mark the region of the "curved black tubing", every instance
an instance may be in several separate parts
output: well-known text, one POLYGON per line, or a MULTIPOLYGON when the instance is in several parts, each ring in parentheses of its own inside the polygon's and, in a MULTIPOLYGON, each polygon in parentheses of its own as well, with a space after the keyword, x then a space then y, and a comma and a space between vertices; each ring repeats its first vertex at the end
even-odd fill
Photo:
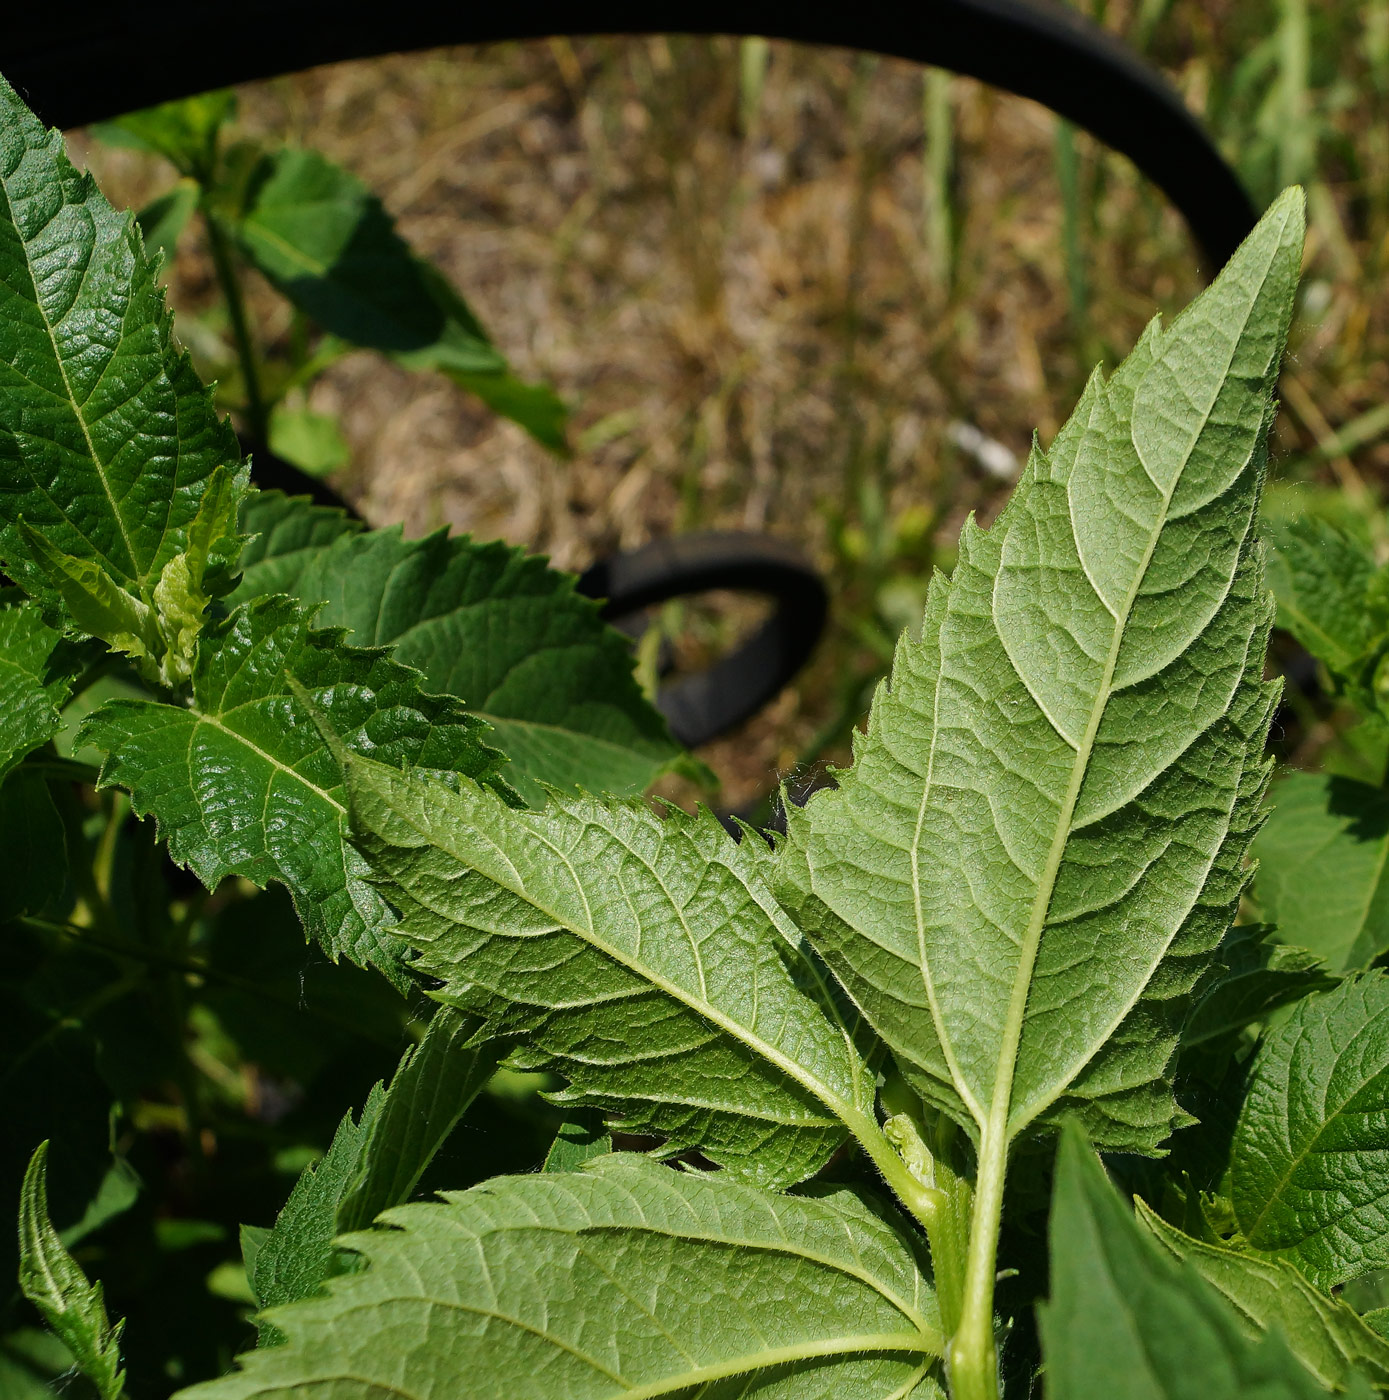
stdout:
POLYGON ((664 539, 598 562, 579 579, 578 590, 589 596, 606 599, 602 616, 614 622, 666 600, 715 589, 750 591, 771 597, 777 605, 773 614, 738 648, 705 671, 687 676, 659 690, 656 701, 677 740, 690 748, 724 733, 756 713, 794 677, 815 647, 827 618, 828 600, 822 580, 795 550, 772 537, 736 532, 706 532, 664 539))
POLYGON ((453 44, 564 35, 670 33, 757 35, 856 48, 944 67, 1045 104, 1126 156, 1166 194, 1186 218, 1212 269, 1221 266, 1254 223, 1255 212, 1236 176, 1170 86, 1123 45, 1092 23, 1051 0, 856 0, 846 4, 789 3, 785 0, 673 0, 657 5, 621 0, 523 0, 501 5, 441 4, 435 0, 341 0, 243 0, 235 7, 162 0, 116 6, 109 0, 73 0, 59 4, 17 7, 0 28, 0 69, 45 121, 67 128, 194 92, 342 60, 453 44))

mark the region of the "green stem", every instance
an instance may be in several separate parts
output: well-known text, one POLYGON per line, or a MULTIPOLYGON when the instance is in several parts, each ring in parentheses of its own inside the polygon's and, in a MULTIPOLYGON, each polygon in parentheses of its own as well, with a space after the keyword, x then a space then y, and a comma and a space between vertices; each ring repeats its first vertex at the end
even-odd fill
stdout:
POLYGON ((975 1185, 975 1199, 965 1271, 963 1305, 958 1326, 950 1344, 950 1391, 952 1400, 999 1400, 998 1377, 993 1311, 996 1264, 1008 1146, 1003 1124, 991 1121, 981 1136, 978 1173, 975 1185))
POLYGON ((225 299, 245 390, 245 413, 247 430, 258 445, 269 444, 269 414, 260 383, 258 361, 249 326, 242 290, 229 237, 219 215, 204 207, 209 246, 217 278, 225 299))

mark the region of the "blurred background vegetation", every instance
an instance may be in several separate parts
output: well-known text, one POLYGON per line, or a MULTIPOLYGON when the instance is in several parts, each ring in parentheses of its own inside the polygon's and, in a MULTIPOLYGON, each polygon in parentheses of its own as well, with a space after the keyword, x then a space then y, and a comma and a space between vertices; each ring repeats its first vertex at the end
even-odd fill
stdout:
MULTIPOLYGON (((1038 106, 953 75, 869 56, 758 40, 667 38, 538 42, 466 48, 337 66, 240 89, 242 130, 321 149, 379 192, 409 241, 454 277, 521 375, 549 380, 572 406, 573 460, 559 460, 439 378, 413 375, 365 353, 339 361, 312 388, 309 407, 338 419, 351 455, 331 480, 375 524, 403 521, 411 535, 443 524, 543 551, 571 570, 662 533, 713 527, 764 529, 798 543, 829 575, 835 606, 831 633, 811 668, 769 710, 701 753, 722 782, 721 803, 736 807, 821 755, 841 758, 898 631, 916 620, 931 567, 945 565, 966 512, 994 513, 1035 430, 1053 435, 1096 362, 1115 363, 1154 311, 1176 311, 1203 283, 1195 249, 1179 217, 1128 163, 1038 106)), ((1274 446, 1276 480, 1337 484, 1363 503, 1389 469, 1389 0, 1094 0, 1086 9, 1168 75, 1263 204, 1288 182, 1308 185, 1311 215, 1308 265, 1274 446)), ((206 375, 225 377, 234 358, 209 256, 190 226, 169 272, 178 330, 206 375)), ((115 202, 138 206, 169 183, 160 159, 78 135, 73 146, 115 202)), ((717 607, 683 613, 684 646, 721 643, 749 610, 717 607)), ((250 311, 270 344, 296 331, 285 303, 253 284, 250 311)))

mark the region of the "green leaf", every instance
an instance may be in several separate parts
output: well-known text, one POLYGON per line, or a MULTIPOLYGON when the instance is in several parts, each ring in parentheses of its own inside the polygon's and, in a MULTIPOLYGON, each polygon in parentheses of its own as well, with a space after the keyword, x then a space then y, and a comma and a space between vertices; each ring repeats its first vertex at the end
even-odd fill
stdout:
POLYGON ((1325 519, 1311 516, 1266 527, 1266 535, 1271 546, 1268 564, 1268 579, 1278 604, 1277 623, 1339 677, 1353 677, 1373 638, 1373 620, 1366 607, 1366 595, 1376 567, 1368 549, 1325 519))
MULTIPOLYGON (((243 1226, 243 1249, 249 1282, 262 1309, 314 1296, 327 1278, 342 1270, 333 1241, 337 1235, 368 1227, 379 1213, 408 1201, 426 1167, 496 1067, 497 1047, 472 1044, 478 1023, 445 1006, 437 1010, 420 1044, 405 1053, 387 1089, 378 1082, 369 1094, 358 1121, 346 1114, 323 1161, 304 1171, 270 1232, 243 1226)), ((273 1324, 262 1324, 262 1342, 274 1344, 280 1340, 273 1324)))
POLYGON ((629 641, 601 620, 597 603, 576 593, 572 576, 549 569, 543 559, 499 543, 480 544, 442 532, 407 542, 398 528, 340 537, 303 566, 290 587, 305 603, 324 603, 317 624, 346 627, 357 645, 391 646, 397 660, 422 670, 428 690, 456 696, 497 731, 495 740, 517 770, 509 775, 532 806, 544 804, 542 784, 624 795, 642 792, 680 753, 663 720, 637 686, 629 641))
POLYGON ((547 1173, 579 1171, 587 1161, 613 1152, 612 1140, 602 1115, 592 1109, 575 1109, 566 1115, 547 1154, 541 1170, 547 1173))
MULTIPOLYGON (((363 1152, 383 1102, 384 1092, 379 1082, 370 1091, 357 1121, 350 1112, 344 1116, 323 1159, 302 1172, 271 1230, 249 1236, 252 1248, 245 1255, 248 1281, 261 1310, 308 1298, 319 1292, 327 1278, 337 1272, 336 1221, 340 1200, 360 1168, 363 1152)), ((284 1338, 271 1321, 257 1318, 262 1345, 279 1345, 284 1338)))
POLYGON ((240 505, 240 530, 249 537, 240 556, 241 581, 228 598, 229 605, 276 593, 296 593, 299 576, 327 545, 340 537, 364 530, 363 522, 352 519, 342 508, 314 505, 308 497, 290 497, 278 491, 258 491, 250 493, 240 505))
POLYGON ((390 353, 409 368, 440 370, 482 397, 494 411, 515 421, 552 450, 564 451, 564 406, 546 385, 528 385, 515 378, 465 301, 441 273, 410 251, 381 202, 357 177, 315 151, 286 149, 266 157, 253 179, 253 191, 239 231, 247 258, 292 302, 330 333, 358 345, 390 353))
MULTIPOLYGON (((1138 1223, 1110 1184, 1079 1130, 1071 1126, 1061 1137, 1050 1225, 1051 1296, 1039 1309, 1047 1395, 1061 1400, 1215 1400, 1319 1400, 1327 1392, 1297 1360, 1278 1331, 1251 1340, 1247 1325, 1191 1264, 1180 1265, 1138 1223)), ((1350 1394, 1367 1397, 1373 1392, 1359 1377, 1351 1381, 1350 1394)))
POLYGON ((1141 1201, 1135 1202, 1139 1219, 1174 1258, 1186 1261, 1234 1307, 1246 1336, 1255 1339, 1276 1326, 1295 1355, 1327 1389, 1345 1389, 1357 1373, 1372 1379, 1378 1388, 1389 1388, 1389 1343, 1372 1331, 1346 1303, 1330 1299, 1309 1284, 1293 1267, 1283 1261, 1252 1258, 1235 1250, 1192 1239, 1157 1216, 1141 1201))
POLYGON ((1231 929, 1220 946, 1215 974, 1199 990, 1182 1032, 1181 1043, 1183 1054, 1199 1048, 1204 1053, 1225 1053, 1233 1049, 1242 1031, 1262 1021, 1275 1010, 1336 984, 1318 957, 1305 949, 1269 941, 1273 930, 1263 925, 1240 925, 1231 929))
POLYGON ((0 782, 24 756, 53 737, 62 723, 59 710, 70 688, 70 678, 61 673, 50 675, 50 662, 61 635, 44 624, 38 608, 32 605, 0 605, 0 782))
POLYGON ((0 851, 4 851, 5 875, 0 881, 0 921, 26 914, 39 914, 63 897, 68 875, 68 859, 65 830, 45 778, 35 773, 21 770, 0 781, 0 851))
POLYGON ((418 951, 417 970, 444 981, 436 995, 484 1018, 490 1033, 525 1042, 512 1061, 519 1069, 557 1069, 571 1084, 558 1103, 602 1109, 620 1130, 661 1136, 669 1153, 696 1147, 731 1173, 770 1186, 786 1186, 814 1174, 847 1136, 846 1126, 871 1134, 872 1083, 799 936, 773 900, 765 883, 767 852, 757 841, 734 842, 710 813, 657 815, 642 802, 555 796, 543 812, 514 812, 488 791, 461 781, 456 792, 356 758, 347 765, 353 834, 402 920, 392 932, 418 951))
POLYGON ((470 371, 501 371, 506 362, 484 336, 472 313, 450 317, 434 292, 426 267, 408 248, 379 199, 355 176, 314 150, 285 149, 264 158, 240 231, 241 243, 252 262, 280 291, 328 332, 368 348, 396 352, 434 350, 446 342, 452 367, 470 371))
POLYGON ((211 169, 219 132, 236 114, 236 97, 230 90, 219 90, 172 101, 131 113, 94 127, 94 134, 107 143, 135 148, 165 156, 186 175, 207 174, 211 169))
MULTIPOLYGON (((88 562, 146 603, 167 563, 185 549, 204 494, 218 466, 234 469, 241 459, 237 440, 183 353, 174 347, 153 260, 145 254, 130 215, 116 213, 87 176, 72 169, 57 133, 48 133, 0 79, 0 278, 6 290, 6 312, 0 331, 0 554, 11 577, 54 608, 59 597, 17 528, 22 518, 61 554, 88 562)), ((235 474, 236 490, 245 490, 245 476, 235 474)))
POLYGON ((345 646, 337 633, 311 630, 309 611, 286 597, 272 597, 242 608, 207 628, 187 707, 140 700, 114 700, 87 718, 78 739, 107 753, 99 784, 127 787, 138 815, 154 815, 174 861, 192 869, 209 889, 232 873, 262 885, 277 879, 289 887, 303 925, 331 956, 377 966, 399 980, 398 945, 389 930, 390 917, 381 898, 365 882, 363 861, 344 841, 340 769, 310 716, 292 694, 290 677, 305 687, 347 747, 437 772, 466 774, 510 791, 497 775, 501 757, 482 743, 484 727, 454 699, 421 694, 418 674, 377 651, 345 646))
POLYGON ((25 1176, 20 1203, 20 1289, 39 1311, 45 1321, 71 1351, 75 1366, 95 1385, 103 1400, 118 1400, 123 1392, 123 1373, 120 1368, 119 1341, 123 1323, 109 1324, 100 1283, 92 1284, 64 1248, 49 1219, 46 1186, 47 1142, 35 1151, 25 1176))
POLYGON ((500 1178, 436 1204, 409 1205, 387 1215, 394 1228, 355 1235, 349 1243, 370 1261, 366 1271, 334 1282, 329 1296, 272 1313, 289 1345, 245 1356, 239 1373, 180 1394, 180 1400, 220 1400, 312 1394, 320 1400, 361 1400, 387 1393, 405 1400, 453 1400, 463 1387, 473 1400, 619 1400, 685 1395, 793 1396, 814 1400, 921 1400, 942 1395, 932 1372, 942 1344, 935 1300, 915 1246, 881 1210, 847 1190, 780 1198, 708 1173, 680 1174, 632 1155, 618 1155, 582 1173, 500 1178))
POLYGON ((474 1044, 480 1023, 443 1005, 436 1010, 419 1046, 403 1057, 374 1121, 369 1125, 358 1169, 341 1197, 334 1228, 339 1234, 368 1227, 383 1210, 408 1202, 426 1168, 459 1119, 493 1074, 499 1057, 499 1047, 487 1042, 474 1044))
POLYGON ((1215 283, 1165 332, 1156 323, 1108 383, 1098 373, 1049 452, 1037 448, 1009 507, 988 532, 967 523, 954 576, 932 582, 921 642, 903 638, 850 772, 792 816, 780 884, 811 937, 890 1048, 915 1089, 978 1138, 992 1174, 1019 1133, 1076 1112, 1102 1145, 1151 1154, 1183 1118, 1171 1094, 1172 1065, 1187 996, 1229 925, 1246 880, 1243 864, 1268 773, 1262 746, 1278 687, 1260 679, 1271 610, 1253 532, 1274 383, 1297 282, 1303 217, 1299 192, 1280 198, 1215 283))
POLYGON ((1327 1289, 1389 1263, 1389 979, 1381 972, 1350 979, 1330 993, 1303 1001, 1264 1041, 1254 1066, 1249 1091, 1235 1132, 1230 1192, 1244 1243, 1251 1249, 1289 1259, 1314 1283, 1327 1289))
POLYGON ((1288 773, 1274 787, 1274 810, 1252 846, 1259 863, 1255 892, 1263 916, 1278 926, 1279 938, 1315 952, 1335 971, 1365 966, 1389 946, 1389 796, 1383 790, 1344 777, 1319 774, 1288 773))
POLYGON ((480 398, 497 415, 515 422, 543 446, 563 458, 572 455, 567 433, 569 408, 549 384, 526 382, 510 371, 489 372, 457 370, 444 365, 443 372, 456 384, 480 398))
POLYGON ((314 477, 325 476, 345 466, 351 454, 336 417, 302 408, 289 408, 279 403, 271 413, 269 445, 272 452, 314 477))

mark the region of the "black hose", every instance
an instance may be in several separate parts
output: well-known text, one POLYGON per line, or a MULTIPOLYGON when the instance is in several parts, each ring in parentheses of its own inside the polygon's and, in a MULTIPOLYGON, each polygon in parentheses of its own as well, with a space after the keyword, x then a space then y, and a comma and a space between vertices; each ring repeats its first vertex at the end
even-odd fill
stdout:
POLYGON ((195 92, 343 60, 446 45, 561 35, 675 33, 755 35, 856 48, 951 69, 1042 103, 1132 160, 1182 211, 1213 270, 1223 264, 1254 223, 1255 211, 1239 180, 1170 85, 1113 36, 1054 0, 857 0, 851 4, 786 3, 780 0, 670 0, 659 6, 623 0, 533 0, 505 5, 446 5, 418 0, 344 0, 330 7, 317 0, 243 0, 233 13, 218 6, 163 0, 118 7, 105 0, 69 0, 68 4, 20 7, 0 27, 0 69, 44 120, 68 128, 195 92))

